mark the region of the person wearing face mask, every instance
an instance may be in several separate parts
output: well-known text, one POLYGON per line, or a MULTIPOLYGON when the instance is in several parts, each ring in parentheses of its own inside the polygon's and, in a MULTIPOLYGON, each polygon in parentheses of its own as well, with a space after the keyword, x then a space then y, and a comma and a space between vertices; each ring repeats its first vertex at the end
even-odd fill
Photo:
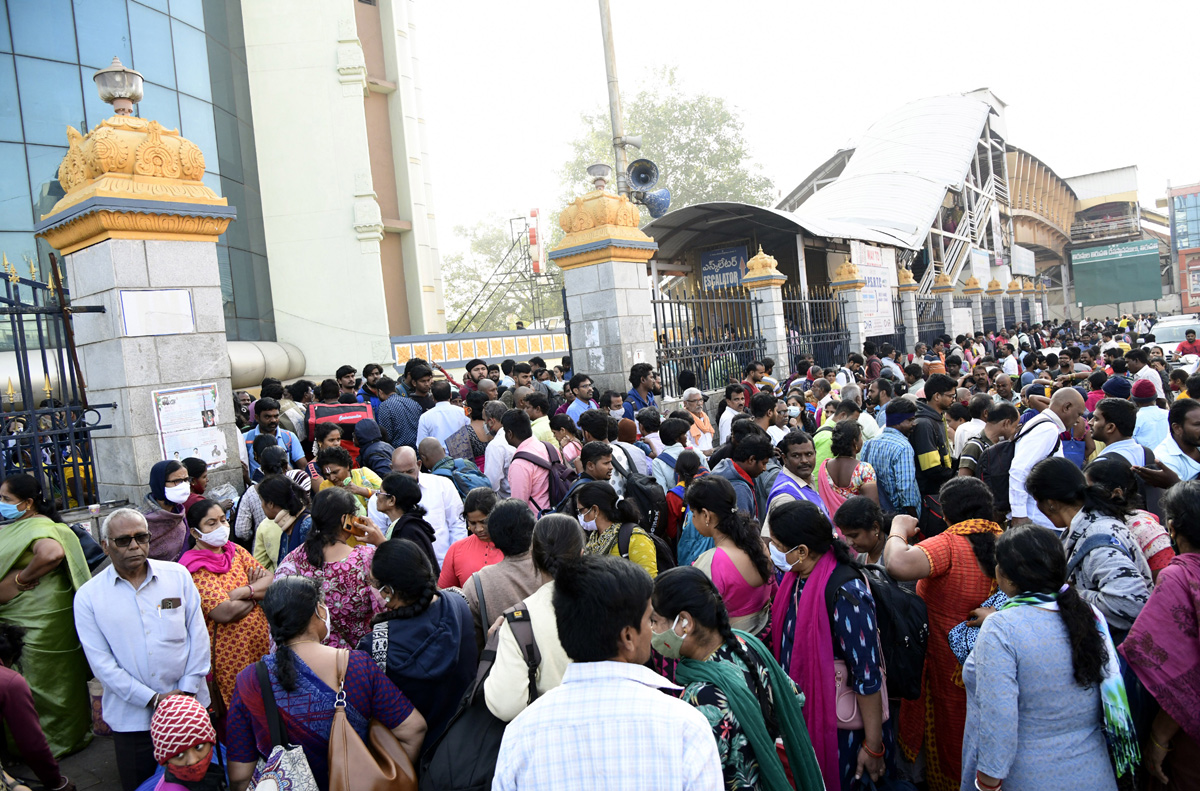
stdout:
POLYGON ((422 495, 418 482, 409 476, 398 473, 389 473, 383 480, 376 497, 376 502, 380 512, 389 519, 389 527, 383 532, 387 539, 407 539, 418 545, 425 552, 435 575, 440 574, 440 568, 433 545, 435 534, 433 527, 425 520, 426 510, 420 503, 422 495))
POLYGON ((52 754, 57 757, 85 747, 91 739, 86 684, 89 674, 86 660, 76 638, 72 604, 76 593, 91 577, 78 537, 64 524, 53 503, 44 499, 40 483, 32 475, 17 473, 0 482, 0 515, 7 523, 0 530, 0 620, 25 629, 22 672, 33 694, 32 700, 52 754))
POLYGON ((182 463, 174 460, 156 462, 151 469, 149 480, 150 491, 143 500, 141 510, 146 519, 151 535, 149 556, 154 560, 177 561, 187 547, 188 537, 184 505, 191 495, 191 477, 182 463))
POLYGON ((877 783, 886 773, 885 757, 889 754, 886 697, 874 601, 861 569, 847 545, 837 537, 828 518, 811 502, 799 500, 778 505, 771 514, 771 542, 788 565, 772 607, 772 647, 776 658, 805 695, 804 715, 826 789, 863 789, 866 779, 877 783), (848 721, 843 708, 855 712, 848 721))
POLYGON ((434 744, 455 712, 464 693, 475 677, 478 656, 474 640, 471 611, 460 592, 440 590, 436 581, 436 573, 424 548, 404 538, 393 538, 379 547, 372 563, 372 586, 378 591, 385 608, 372 619, 372 628, 358 641, 358 650, 371 654, 377 664, 423 716, 427 724, 426 745, 434 744))
POLYGON ((320 491, 313 500, 311 512, 312 526, 304 544, 289 554, 279 566, 275 575, 276 579, 296 575, 312 578, 320 584, 323 594, 332 604, 331 628, 325 638, 326 645, 343 648, 353 647, 370 627, 370 620, 378 610, 379 603, 371 594, 367 581, 376 547, 387 540, 373 521, 357 515, 357 502, 352 494, 341 488, 330 488, 320 491))
POLYGON ((636 505, 628 499, 619 499, 611 484, 595 481, 584 485, 577 490, 575 498, 579 523, 588 534, 585 554, 623 556, 640 566, 653 578, 657 573, 657 557, 653 539, 639 525, 640 513, 636 505), (633 525, 626 553, 621 552, 619 534, 625 525, 633 525))
POLYGON ((198 591, 210 638, 214 695, 219 691, 226 707, 230 703, 237 675, 243 668, 256 661, 269 650, 269 636, 266 620, 257 606, 271 581, 271 575, 242 547, 230 540, 230 528, 220 504, 205 498, 187 509, 187 521, 196 545, 180 558, 180 562, 190 573, 198 591))
POLYGON ((804 719, 799 691, 762 642, 745 632, 732 630, 722 597, 712 582, 695 567, 679 567, 664 572, 655 580, 651 618, 651 646, 666 658, 681 660, 674 677, 685 687, 679 698, 704 712, 712 726, 722 760, 725 788, 746 791, 788 791, 793 788, 775 745, 781 738, 796 788, 820 788, 822 779, 804 719))
POLYGON ((143 790, 151 787, 154 791, 218 791, 224 788, 224 772, 216 744, 216 733, 208 713, 194 698, 184 695, 173 695, 164 699, 151 719, 150 733, 154 752, 154 760, 163 768, 163 772, 142 786, 143 790))
MULTIPOLYGON (((344 668, 343 688, 348 723, 364 743, 368 743, 368 726, 373 719, 390 729, 411 761, 418 761, 426 730, 426 720, 366 652, 333 648, 330 622, 338 620, 316 580, 298 576, 284 576, 272 582, 261 605, 277 650, 264 657, 260 665, 247 667, 238 677, 225 732, 231 791, 245 791, 251 781, 257 761, 271 755, 272 740, 265 712, 260 675, 264 670, 289 743, 301 747, 319 791, 329 790, 330 731, 338 694, 339 666, 344 668)), ((318 494, 318 504, 322 498, 345 499, 336 491, 318 494)))

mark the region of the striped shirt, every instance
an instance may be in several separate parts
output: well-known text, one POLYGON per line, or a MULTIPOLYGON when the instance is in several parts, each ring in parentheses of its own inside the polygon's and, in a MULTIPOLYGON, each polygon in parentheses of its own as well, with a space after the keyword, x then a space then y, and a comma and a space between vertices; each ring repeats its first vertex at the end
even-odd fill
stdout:
POLYGON ((881 504, 884 510, 898 510, 909 507, 919 510, 921 498, 916 479, 915 451, 906 437, 893 427, 886 427, 879 436, 863 445, 860 460, 869 464, 875 469, 881 504))

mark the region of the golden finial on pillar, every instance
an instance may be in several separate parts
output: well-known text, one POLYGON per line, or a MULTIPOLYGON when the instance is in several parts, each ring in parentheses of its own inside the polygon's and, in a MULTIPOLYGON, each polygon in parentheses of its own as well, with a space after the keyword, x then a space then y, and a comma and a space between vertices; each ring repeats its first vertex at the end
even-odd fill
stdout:
POLYGON ((8 385, 6 395, 10 403, 11 404, 15 403, 15 393, 11 377, 8 377, 8 385))
POLYGON ((36 261, 33 257, 26 254, 25 259, 29 267, 29 277, 31 281, 37 281, 37 268, 36 261))
POLYGON ((43 390, 46 394, 47 399, 52 398, 52 388, 49 379, 48 374, 45 374, 43 390))

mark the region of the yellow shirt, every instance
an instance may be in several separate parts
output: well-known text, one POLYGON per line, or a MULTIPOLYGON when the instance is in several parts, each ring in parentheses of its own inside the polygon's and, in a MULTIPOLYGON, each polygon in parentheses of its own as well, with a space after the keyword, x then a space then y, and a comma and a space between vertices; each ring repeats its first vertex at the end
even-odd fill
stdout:
MULTIPOLYGON (((641 567, 653 578, 657 576, 657 563, 655 545, 653 540, 641 527, 635 527, 629 543, 629 554, 628 559, 641 567)), ((585 554, 596 554, 606 539, 607 530, 602 532, 597 530, 589 539, 585 548, 585 554)), ((613 538, 613 543, 608 555, 621 557, 619 541, 613 538)), ((611 530, 619 530, 618 526, 614 525, 611 530)))
POLYGON ((532 433, 535 438, 541 441, 549 443, 556 449, 560 448, 559 444, 550 426, 549 417, 542 416, 532 422, 532 433))
MULTIPOLYGON (((351 470, 351 482, 356 486, 378 491, 381 486, 381 478, 371 470, 366 468, 355 468, 351 470)), ((367 516, 367 499, 355 494, 358 505, 358 516, 367 516)), ((319 487, 319 491, 338 485, 324 479, 319 487)))

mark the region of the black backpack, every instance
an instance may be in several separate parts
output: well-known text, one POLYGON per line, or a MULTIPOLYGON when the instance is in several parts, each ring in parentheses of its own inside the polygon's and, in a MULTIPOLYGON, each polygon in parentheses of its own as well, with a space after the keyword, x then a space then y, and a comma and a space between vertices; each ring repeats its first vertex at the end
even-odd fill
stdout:
POLYGON ((654 478, 636 470, 633 460, 626 448, 614 445, 614 450, 619 447, 629 464, 629 471, 622 467, 614 452, 612 459, 613 468, 625 479, 624 497, 635 504, 642 515, 639 525, 654 538, 663 538, 666 533, 666 495, 661 486, 654 478))
POLYGON ((513 458, 527 461, 543 469, 548 471, 548 501, 543 507, 535 502, 531 502, 540 514, 552 513, 555 506, 565 500, 577 476, 575 471, 564 463, 560 454, 549 442, 541 441, 548 454, 549 462, 531 453, 523 451, 515 453, 513 458))
MULTIPOLYGON (((677 564, 674 553, 667 542, 663 538, 652 533, 646 532, 647 536, 654 542, 656 559, 656 573, 660 574, 669 569, 674 568, 677 564)), ((629 560, 629 547, 631 539, 637 526, 631 523, 624 523, 618 532, 617 541, 618 550, 621 557, 629 560)))
MULTIPOLYGON (((926 603, 915 593, 901 586, 890 578, 882 565, 870 565, 865 568, 867 581, 876 607, 876 616, 887 681, 889 696, 915 700, 920 696, 922 675, 928 641, 929 629, 926 603)), ((849 566, 839 565, 830 578, 825 590, 826 607, 832 622, 837 590, 849 580, 860 576, 858 571, 849 566)))
MULTIPOLYGON (((457 710, 438 739, 426 747, 422 755, 419 776, 419 791, 490 791, 503 734, 507 724, 493 715, 484 701, 483 685, 495 661, 499 637, 498 631, 490 637, 480 657, 475 680, 467 690, 457 710)), ((523 600, 504 614, 523 654, 529 673, 529 703, 537 698, 536 675, 541 659, 527 609, 523 600)))
MULTIPOLYGON (((1031 432, 1034 426, 1040 423, 1054 422, 1048 419, 1033 418, 1011 441, 1002 441, 984 450, 976 464, 976 476, 990 487, 993 494, 995 511, 1003 518, 1011 509, 1009 498, 1009 485, 1011 474, 1011 467, 1017 443, 1031 432)), ((1061 445, 1061 438, 1057 438, 1050 455, 1056 453, 1061 445)))

